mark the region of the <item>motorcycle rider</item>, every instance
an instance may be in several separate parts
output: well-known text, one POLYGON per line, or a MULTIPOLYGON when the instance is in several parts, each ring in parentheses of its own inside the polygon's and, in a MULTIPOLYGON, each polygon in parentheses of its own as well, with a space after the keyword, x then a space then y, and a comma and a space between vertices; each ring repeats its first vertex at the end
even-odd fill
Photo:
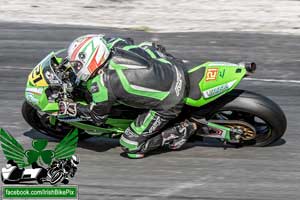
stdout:
POLYGON ((120 141, 122 148, 130 158, 143 158, 145 153, 162 146, 167 146, 171 149, 179 149, 196 130, 196 124, 187 120, 170 128, 165 129, 168 122, 179 115, 183 106, 183 100, 186 94, 186 80, 184 72, 177 59, 166 52, 164 47, 148 42, 144 42, 137 45, 129 38, 118 38, 108 37, 101 35, 85 35, 74 40, 70 45, 68 49, 68 60, 76 75, 77 80, 76 82, 86 86, 92 97, 92 102, 88 105, 84 105, 80 103, 64 101, 59 102, 60 109, 59 114, 62 116, 78 116, 91 119, 94 122, 99 125, 103 124, 107 118, 113 105, 118 104, 123 104, 135 108, 147 109, 147 112, 140 114, 131 124, 121 136, 120 141))

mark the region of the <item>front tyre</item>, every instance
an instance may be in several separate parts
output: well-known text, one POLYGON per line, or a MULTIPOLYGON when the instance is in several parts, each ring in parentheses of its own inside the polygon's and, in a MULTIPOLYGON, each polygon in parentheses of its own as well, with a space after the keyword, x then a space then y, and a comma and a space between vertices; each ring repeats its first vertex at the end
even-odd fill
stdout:
MULTIPOLYGON (((22 108, 22 113, 23 117, 28 124, 33 128, 38 131, 48 136, 56 138, 61 139, 66 136, 69 132, 73 131, 75 128, 65 123, 60 122, 55 124, 56 125, 51 125, 49 122, 49 115, 39 115, 39 114, 35 108, 28 103, 28 102, 24 101, 22 108)), ((79 139, 82 140, 89 138, 90 137, 92 137, 80 129, 79 132, 79 139)))
POLYGON ((64 177, 64 175, 62 171, 63 170, 57 170, 59 171, 54 171, 51 175, 50 184, 53 185, 54 185, 62 181, 64 177))

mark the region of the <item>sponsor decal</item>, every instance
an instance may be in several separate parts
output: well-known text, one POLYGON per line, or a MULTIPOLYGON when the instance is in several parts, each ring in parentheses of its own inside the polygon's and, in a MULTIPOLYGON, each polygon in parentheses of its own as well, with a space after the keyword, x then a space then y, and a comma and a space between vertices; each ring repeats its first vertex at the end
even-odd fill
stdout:
POLYGON ((236 81, 235 79, 234 81, 233 81, 220 85, 207 90, 203 91, 203 94, 204 98, 209 98, 220 94, 225 91, 229 89, 233 86, 236 81))
POLYGON ((43 88, 26 88, 26 92, 38 95, 41 95, 43 90, 43 88))
POLYGON ((204 80, 209 81, 216 80, 218 73, 218 68, 208 68, 207 71, 206 75, 206 79, 204 80))
POLYGON ((25 97, 28 102, 30 102, 34 104, 38 104, 38 100, 39 101, 34 95, 41 95, 43 90, 42 88, 26 88, 25 97))
POLYGON ((2 168, 1 172, 2 182, 5 184, 18 184, 27 181, 33 181, 37 184, 50 183, 51 185, 64 184, 68 184, 70 179, 75 176, 79 162, 79 158, 74 154, 77 146, 78 136, 78 130, 76 129, 63 138, 59 144, 57 144, 54 150, 46 149, 48 141, 44 139, 36 139, 32 141, 32 149, 25 150, 21 144, 10 134, 3 129, 0 128, 0 141, 3 153, 7 161, 6 166, 2 168))
POLYGON ((206 134, 205 137, 218 138, 222 139, 226 137, 226 133, 228 133, 224 130, 222 130, 214 128, 209 128, 210 132, 207 136, 206 134))
POLYGON ((155 131, 160 124, 161 126, 161 117, 160 119, 159 115, 149 130, 149 133, 151 133, 155 131))
POLYGON ((28 92, 26 92, 25 97, 27 101, 33 103, 34 104, 38 104, 38 102, 39 100, 35 97, 34 96, 32 93, 28 92))
POLYGON ((179 96, 180 94, 180 92, 182 88, 182 76, 179 72, 177 68, 175 67, 177 79, 176 81, 175 90, 176 96, 179 96))
POLYGON ((225 72, 226 70, 224 68, 223 70, 219 72, 219 76, 222 78, 224 78, 225 72))

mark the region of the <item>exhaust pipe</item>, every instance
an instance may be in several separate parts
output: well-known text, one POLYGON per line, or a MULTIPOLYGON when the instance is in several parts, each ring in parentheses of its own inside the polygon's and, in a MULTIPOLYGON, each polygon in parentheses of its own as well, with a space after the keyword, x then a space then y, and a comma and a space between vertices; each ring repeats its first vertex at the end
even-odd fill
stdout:
POLYGON ((250 73, 254 73, 256 69, 256 63, 252 62, 243 62, 238 64, 241 66, 244 66, 247 72, 250 73))

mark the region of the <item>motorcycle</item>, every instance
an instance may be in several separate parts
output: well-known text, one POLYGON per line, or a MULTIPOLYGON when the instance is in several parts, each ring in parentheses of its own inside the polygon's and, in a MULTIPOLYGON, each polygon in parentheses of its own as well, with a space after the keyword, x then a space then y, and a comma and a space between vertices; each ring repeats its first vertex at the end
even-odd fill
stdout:
MULTIPOLYGON (((286 130, 287 123, 285 115, 279 106, 270 99, 262 95, 245 90, 235 89, 243 78, 250 75, 256 71, 256 64, 251 62, 238 64, 223 62, 207 62, 198 66, 185 66, 184 70, 190 83, 189 88, 189 92, 185 100, 185 105, 181 114, 174 120, 169 123, 169 127, 186 119, 192 120, 200 125, 196 134, 198 139, 209 138, 215 138, 225 143, 240 145, 265 146, 272 144, 281 138, 286 130)), ((76 102, 87 104, 91 101, 91 97, 83 86, 74 87, 70 80, 75 79, 62 58, 58 57, 61 51, 48 54, 29 74, 25 92, 25 100, 22 107, 22 114, 27 123, 33 128, 44 134, 58 138, 62 138, 69 132, 77 128, 79 131, 79 139, 82 140, 92 136, 117 137, 121 135, 134 119, 145 110, 128 107, 125 105, 118 105, 114 106, 105 124, 98 125, 84 118, 66 118, 62 119, 58 117, 58 102, 61 100, 71 99, 76 102)))
POLYGON ((59 183, 68 184, 69 182, 69 178, 73 178, 75 175, 77 171, 77 167, 79 163, 79 161, 78 157, 73 155, 70 159, 55 160, 47 170, 47 175, 46 177, 42 179, 42 183, 47 182, 48 182, 52 185, 58 184, 59 183))

